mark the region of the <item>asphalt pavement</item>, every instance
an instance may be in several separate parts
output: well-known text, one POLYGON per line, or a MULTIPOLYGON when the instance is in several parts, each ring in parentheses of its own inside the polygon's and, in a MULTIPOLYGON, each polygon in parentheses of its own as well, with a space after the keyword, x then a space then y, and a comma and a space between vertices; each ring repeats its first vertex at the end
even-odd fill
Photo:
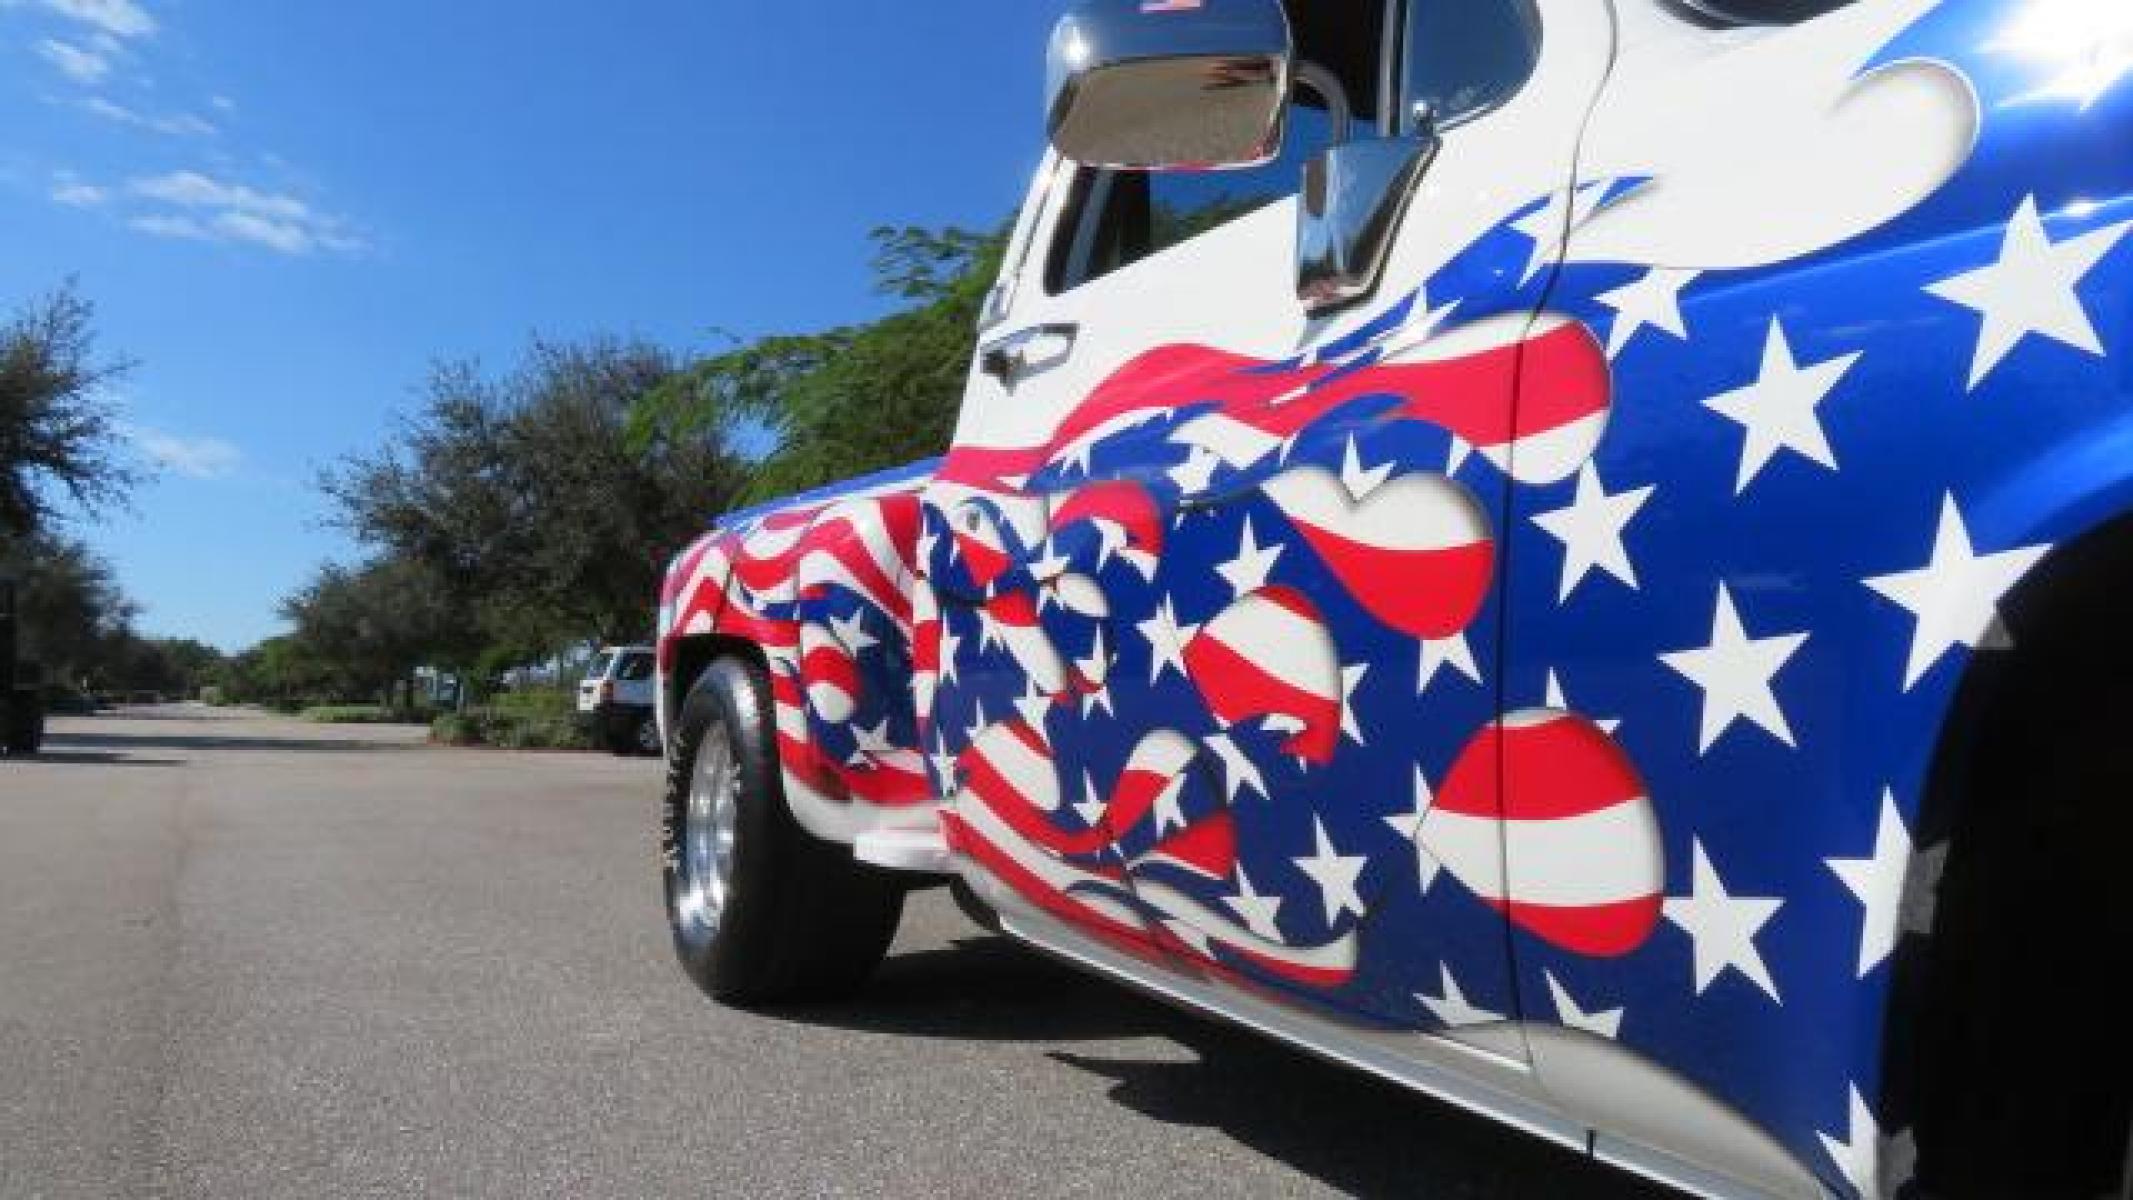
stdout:
POLYGON ((837 1007, 759 1015, 716 1008, 672 964, 660 909, 653 836, 658 764, 591 756, 429 749, 418 731, 321 727, 261 716, 172 707, 57 722, 42 760, 0 762, 0 1196, 1186 1196, 1654 1197, 1652 1187, 1437 1103, 1079 975, 979 931, 938 891, 915 897, 889 964, 861 998, 837 1007))

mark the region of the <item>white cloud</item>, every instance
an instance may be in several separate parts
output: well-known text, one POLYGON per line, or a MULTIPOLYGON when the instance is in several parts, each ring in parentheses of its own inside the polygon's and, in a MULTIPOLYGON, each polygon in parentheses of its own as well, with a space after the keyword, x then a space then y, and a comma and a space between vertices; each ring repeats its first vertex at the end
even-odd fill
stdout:
POLYGON ((222 209, 293 221, 308 220, 312 215, 308 205, 294 197, 283 194, 262 192, 244 185, 224 182, 197 171, 179 171, 164 175, 134 179, 128 188, 137 195, 182 207, 222 209))
POLYGON ((37 43, 37 52, 48 63, 76 82, 88 85, 100 82, 111 70, 111 61, 103 55, 72 43, 47 37, 37 43))
POLYGON ((161 214, 150 214, 133 218, 128 223, 129 227, 139 232, 153 236, 174 239, 210 241, 216 240, 215 235, 207 226, 190 217, 161 214))
POLYGON ((237 104, 230 96, 217 94, 210 99, 210 105, 218 111, 226 114, 235 112, 237 104))
POLYGON ((243 454, 238 447, 222 439, 210 437, 188 438, 145 427, 129 427, 126 432, 141 452, 158 465, 179 475, 198 480, 212 480, 226 478, 235 473, 243 464, 243 454))
POLYGON ((109 189, 80 181, 69 175, 63 174, 56 178, 50 196, 53 202, 67 207, 82 208, 94 208, 103 206, 109 199, 109 189))
POLYGON ((169 206, 169 211, 145 214, 128 222, 133 229, 153 236, 254 245, 290 256, 305 256, 321 250, 350 255, 366 249, 362 240, 347 230, 344 221, 288 194, 264 191, 191 170, 132 180, 126 187, 130 195, 169 206))
POLYGON ((229 240, 257 244, 291 256, 311 253, 318 243, 310 231, 297 223, 259 216, 249 212, 232 210, 223 212, 215 218, 214 228, 229 240))
POLYGON ((91 96, 81 102, 81 106, 87 111, 111 121, 181 137, 202 137, 213 136, 219 132, 218 127, 191 112, 156 115, 143 113, 112 101, 102 96, 91 96))
POLYGON ((37 0, 41 7, 117 38, 139 38, 153 35, 158 27, 155 18, 136 0, 37 0))

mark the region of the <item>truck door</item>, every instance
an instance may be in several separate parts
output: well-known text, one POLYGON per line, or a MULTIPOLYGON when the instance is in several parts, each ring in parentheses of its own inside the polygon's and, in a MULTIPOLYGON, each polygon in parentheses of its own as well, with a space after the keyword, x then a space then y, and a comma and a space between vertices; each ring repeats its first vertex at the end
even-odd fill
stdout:
POLYGON ((1571 218, 1592 199, 1573 187, 1575 142, 1611 59, 1607 7, 1580 0, 1309 0, 1290 9, 1305 73, 1281 159, 1253 171, 1149 174, 1048 166, 1019 228, 950 456, 927 494, 925 565, 939 608, 932 674, 920 682, 950 838, 981 891, 1031 936, 1085 935, 1132 954, 1325 1009, 1436 1030, 1516 1016, 1504 921, 1526 918, 1503 887, 1497 550, 1515 476, 1570 477, 1606 421, 1605 357, 1581 326, 1543 318, 1541 306, 1571 218), (1305 163, 1338 136, 1343 99, 1359 138, 1441 137, 1438 153, 1406 200, 1382 278, 1368 297, 1315 319, 1298 298, 1298 193, 1305 163))

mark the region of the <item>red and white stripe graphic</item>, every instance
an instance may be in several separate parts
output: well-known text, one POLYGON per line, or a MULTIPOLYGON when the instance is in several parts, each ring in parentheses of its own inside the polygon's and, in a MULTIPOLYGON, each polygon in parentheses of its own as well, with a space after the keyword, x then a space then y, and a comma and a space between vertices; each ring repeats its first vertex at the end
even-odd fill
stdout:
POLYGON ((1112 945, 1155 962, 1161 962, 1161 945, 1127 900, 1123 882, 1065 862, 1030 840, 987 805, 954 805, 939 814, 940 826, 952 851, 976 864, 983 873, 971 881, 998 906, 1013 896, 1112 945))
POLYGON ((1381 485, 1358 503, 1338 477, 1320 467, 1286 471, 1263 488, 1353 598, 1387 626, 1414 637, 1438 641, 1463 631, 1479 613, 1493 577, 1495 549, 1486 512, 1466 488, 1442 474, 1410 474, 1381 485))
POLYGON ((1162 412, 1208 404, 1211 411, 1178 431, 1172 439, 1213 452, 1234 466, 1260 461, 1275 447, 1348 403, 1367 397, 1395 396, 1400 403, 1388 416, 1430 422, 1454 434, 1523 484, 1553 483, 1571 477, 1596 449, 1608 419, 1612 396, 1611 370, 1603 347, 1583 324, 1559 314, 1512 314, 1432 329, 1410 344, 1394 345, 1382 360, 1356 369, 1325 362, 1272 371, 1266 362, 1197 345, 1166 345, 1130 361, 1089 395, 1042 446, 957 448, 943 464, 942 479, 987 491, 1015 490, 1010 483, 1070 446, 1079 455, 1104 437, 1162 412))
POLYGON ((913 675, 912 683, 919 729, 922 737, 931 730, 933 705, 942 671, 943 630, 938 598, 929 582, 921 578, 914 581, 912 600, 913 618, 911 640, 913 675))
POLYGON ((1049 697, 1067 691, 1068 681, 1064 659, 1043 627, 1033 598, 1025 591, 997 593, 984 603, 987 632, 1001 640, 1018 666, 1038 692, 1049 697))
POLYGON ((800 671, 805 682, 808 705, 817 717, 834 724, 842 724, 850 720, 855 710, 861 687, 857 666, 850 652, 827 626, 811 622, 800 626, 800 671))
POLYGON ((1130 481, 1103 481, 1075 490, 1051 515, 1049 526, 1055 535, 1085 521, 1117 531, 1122 552, 1148 574, 1165 546, 1165 525, 1155 500, 1145 487, 1130 481))
POLYGON ((809 507, 777 513, 762 519, 756 528, 738 539, 732 562, 733 576, 764 604, 789 602, 795 597, 797 586, 796 557, 820 507, 809 507))
POLYGON ((1109 831, 1101 825, 1075 834, 1060 827, 1051 817, 1061 809, 1061 790, 1053 754, 1040 731, 1025 722, 1016 720, 994 725, 980 734, 958 759, 964 786, 951 805, 968 820, 978 820, 978 809, 989 815, 990 822, 1013 830, 1021 840, 1050 854, 1081 856, 1096 854, 1110 843, 1109 831))
POLYGON ((1591 721, 1551 709, 1515 713, 1477 734, 1453 766, 1420 827, 1418 845, 1464 885, 1521 928, 1561 949, 1594 957, 1616 957, 1643 945, 1659 920, 1664 884, 1664 856, 1657 819, 1642 781, 1626 754, 1591 721))
POLYGON ((1360 374, 1385 373, 1379 383, 1406 397, 1405 414, 1438 423, 1472 443, 1486 459, 1524 485, 1551 484, 1571 477, 1595 453, 1609 421, 1612 397, 1611 368, 1603 347, 1585 325, 1561 314, 1543 313, 1534 318, 1517 312, 1442 329, 1411 348, 1394 349, 1378 367, 1360 374))
POLYGON ((789 801, 826 827, 847 828, 854 834, 868 825, 865 818, 844 811, 854 804, 885 810, 906 809, 932 801, 935 796, 922 759, 914 752, 900 751, 860 765, 836 761, 824 754, 817 739, 810 735, 807 698, 790 650, 770 650, 775 730, 789 801))
POLYGON ((1330 760, 1341 735, 1343 692, 1340 664, 1330 630, 1309 600, 1296 590, 1278 586, 1262 589, 1238 600, 1195 634, 1182 649, 1186 671, 1212 713, 1230 725, 1255 717, 1269 717, 1293 732, 1283 750, 1320 765, 1330 760))
POLYGON ((796 548, 799 559, 797 573, 803 595, 832 586, 852 592, 886 615, 900 627, 912 620, 909 596, 915 571, 903 548, 915 546, 919 507, 914 496, 905 495, 846 502, 820 514, 796 548))
POLYGON ((1275 976, 1309 988, 1330 989, 1344 986, 1352 977, 1360 960, 1358 936, 1352 929, 1321 945, 1293 945, 1262 937, 1223 913, 1160 881, 1136 877, 1134 887, 1140 898, 1162 913, 1165 927, 1175 940, 1175 946, 1218 968, 1223 964, 1211 953, 1214 943, 1275 976))
POLYGON ((958 556, 974 584, 980 588, 988 588, 1014 565, 1001 530, 991 515, 976 506, 964 506, 957 515, 953 526, 952 541, 958 556))
POLYGON ((1178 797, 1190 779, 1186 770, 1200 751, 1192 739, 1173 729, 1159 729, 1145 736, 1134 748, 1106 804, 1105 820, 1111 830, 1123 834, 1160 808, 1174 812, 1178 797))

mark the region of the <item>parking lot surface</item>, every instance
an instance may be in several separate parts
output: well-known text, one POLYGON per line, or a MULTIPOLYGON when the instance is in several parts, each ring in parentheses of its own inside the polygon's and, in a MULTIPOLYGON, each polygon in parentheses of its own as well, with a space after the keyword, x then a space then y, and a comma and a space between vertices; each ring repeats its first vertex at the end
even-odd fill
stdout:
POLYGON ((185 707, 56 722, 47 757, 0 764, 0 1195, 947 1196, 1391 1195, 1441 1197, 1649 1197, 1661 1192, 1437 1103, 1077 975, 977 930, 937 891, 914 898, 892 958, 868 993, 839 1007, 755 1015, 713 1007, 672 966, 661 915, 652 834, 659 765, 597 757, 431 749, 416 730, 342 729, 185 707))

